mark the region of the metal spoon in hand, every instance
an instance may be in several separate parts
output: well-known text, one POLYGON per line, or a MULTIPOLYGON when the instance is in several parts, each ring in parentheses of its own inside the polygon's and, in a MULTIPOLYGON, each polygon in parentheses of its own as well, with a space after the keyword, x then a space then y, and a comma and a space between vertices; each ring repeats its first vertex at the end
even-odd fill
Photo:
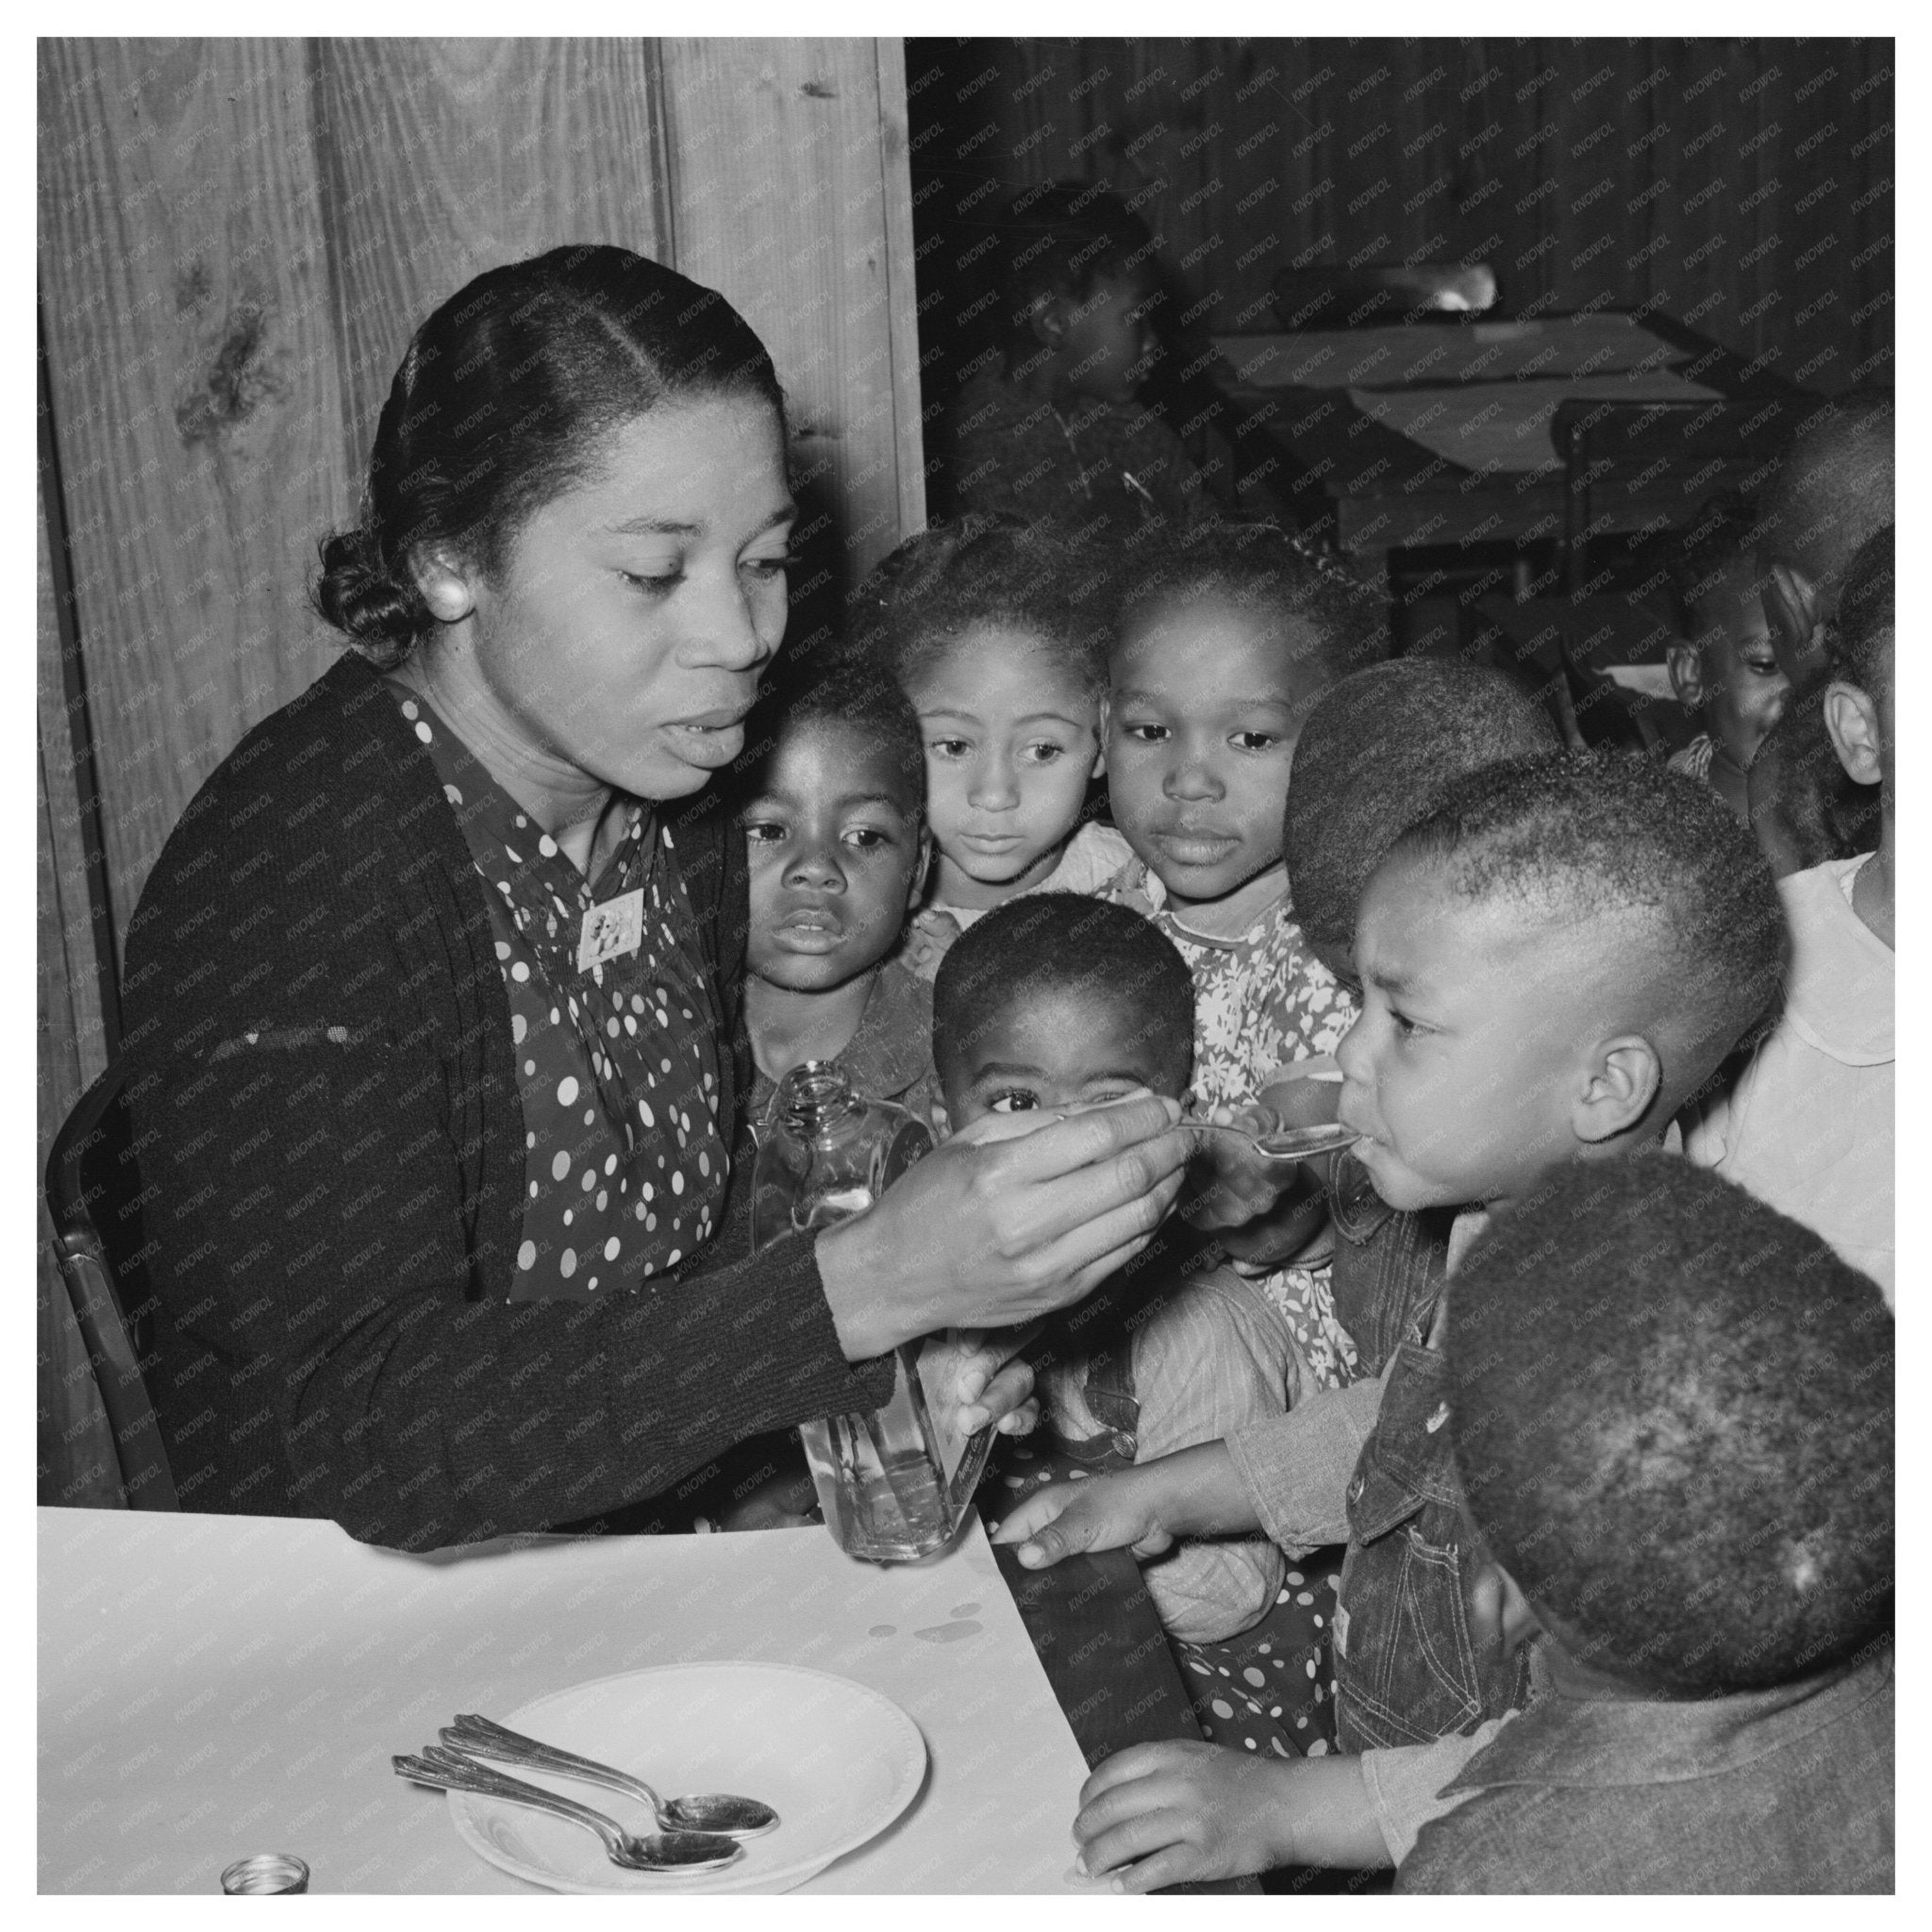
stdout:
POLYGON ((762 1836, 779 1824, 778 1813, 760 1801, 727 1793, 703 1793, 662 1799, 649 1784, 630 1774, 518 1734, 477 1714, 458 1714, 454 1724, 440 1730, 441 1740, 474 1757, 569 1776, 625 1793, 651 1807, 661 1829, 721 1834, 741 1840, 762 1836))

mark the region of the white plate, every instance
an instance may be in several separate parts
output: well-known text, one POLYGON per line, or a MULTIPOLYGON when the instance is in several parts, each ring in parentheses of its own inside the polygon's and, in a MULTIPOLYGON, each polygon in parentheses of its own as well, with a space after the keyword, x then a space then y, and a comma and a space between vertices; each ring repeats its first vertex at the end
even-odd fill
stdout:
MULTIPOLYGON (((576 1893, 782 1892, 805 1882, 835 1858, 878 1835, 904 1811, 922 1789, 928 1753, 915 1722, 885 1695, 851 1680, 804 1667, 753 1662, 716 1662, 658 1667, 588 1682, 531 1703, 499 1720, 513 1730, 643 1776, 664 1797, 722 1790, 760 1799, 780 1813, 776 1829, 745 1842, 743 1858, 720 1871, 677 1877, 629 1872, 611 1864, 595 1835, 581 1826, 473 1793, 448 1793, 457 1832, 486 1861, 553 1890, 576 1893)), ((655 1828, 647 1807, 620 1793, 522 1768, 505 1766, 512 1774, 575 1798, 639 1833, 655 1828)))

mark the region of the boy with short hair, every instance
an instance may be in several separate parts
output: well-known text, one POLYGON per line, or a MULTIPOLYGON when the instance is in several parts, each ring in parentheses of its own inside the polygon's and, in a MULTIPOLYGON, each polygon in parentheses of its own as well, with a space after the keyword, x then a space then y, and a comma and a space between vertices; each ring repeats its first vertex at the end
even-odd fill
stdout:
POLYGON ((745 1020, 755 1064, 747 1117, 761 1120, 779 1078, 806 1059, 839 1060, 861 1091, 928 1115, 938 1095, 929 1055, 931 1003, 927 986, 891 958, 924 880, 931 845, 924 820, 924 756, 918 720, 894 681, 860 661, 835 664, 802 691, 781 694, 750 721, 754 753, 741 759, 732 780, 747 848, 749 893, 745 1020))
MULTIPOLYGON (((933 1055, 944 1093, 943 1122, 956 1131, 991 1113, 1081 1111, 1144 1089, 1178 1099, 1187 1090, 1193 1058, 1194 994, 1186 962, 1155 926, 1126 908, 1069 892, 1019 897, 985 914, 945 954, 933 987, 933 1055)), ((1039 1378, 1048 1426, 1081 1464, 1113 1468, 1215 1437, 1261 1416, 1281 1414, 1305 1376, 1286 1325, 1257 1291, 1226 1269, 1209 1269, 1163 1291, 1101 1335, 1075 1311, 1059 1321, 1039 1378)), ((1197 1543, 1147 1568, 1148 1589, 1170 1634, 1190 1641, 1226 1639, 1255 1624, 1276 1600, 1286 1562, 1265 1536, 1197 1543)))
POLYGON ((1866 541, 1849 570, 1830 625, 1830 677, 1822 699, 1825 724, 1844 773, 1879 797, 1879 840, 1876 851, 1794 873, 1779 883, 1793 942, 1783 1015, 1731 1089, 1691 1118, 1686 1152, 1824 1236, 1846 1260, 1876 1279, 1890 1303, 1894 1291, 1894 880, 1896 868, 1893 532, 1890 524, 1866 541))
MULTIPOLYGON (((1600 754, 1513 759, 1470 774, 1393 844, 1372 878, 1356 923, 1355 958, 1365 1003, 1338 1056, 1344 1077, 1340 1118, 1362 1135, 1354 1151, 1391 1208, 1461 1208, 1450 1240, 1450 1272, 1491 1214, 1526 1199, 1553 1167, 1615 1158, 1661 1139, 1675 1110, 1768 1008, 1784 960, 1783 925, 1775 889, 1747 833, 1706 788, 1646 762, 1600 754)), ((1161 1550, 1175 1537, 1263 1525, 1287 1549, 1350 1543, 1334 1636, 1341 1744, 1357 1756, 1275 1766, 1185 1744, 1124 1751, 1089 1779, 1075 1830, 1087 1869, 1133 1890, 1284 1863, 1373 1866, 1399 1861, 1441 1803, 1437 1795, 1525 1690, 1516 1658, 1474 1656, 1467 1639, 1468 1566, 1453 1506, 1440 1303, 1420 1307, 1379 1380, 1320 1395, 1278 1421, 1096 1482, 1031 1498, 1000 1530, 1030 1568, 1091 1546, 1161 1550)))
POLYGON ((1059 183, 1025 189, 1016 196, 1004 234, 1006 318, 1010 333, 1004 367, 983 368, 963 385, 952 410, 954 509, 1010 510, 1029 518, 1054 518, 1080 529, 1127 534, 1152 522, 1184 525, 1211 510, 1200 474, 1167 424, 1135 400, 1160 348, 1149 319, 1158 296, 1153 240, 1141 219, 1098 183, 1059 183))
POLYGON ((1888 1892, 1893 1889, 1893 1324, 1875 1288, 1806 1229, 1683 1160, 1649 1155, 1606 1168, 1559 1172, 1471 1254, 1450 1294, 1446 1342, 1448 1427, 1468 1521, 1488 1554, 1470 1590, 1474 1643, 1509 1650, 1533 1641, 1534 1700, 1469 1761, 1444 1793, 1457 1807, 1423 1828, 1395 1882, 1398 1892, 1888 1892))

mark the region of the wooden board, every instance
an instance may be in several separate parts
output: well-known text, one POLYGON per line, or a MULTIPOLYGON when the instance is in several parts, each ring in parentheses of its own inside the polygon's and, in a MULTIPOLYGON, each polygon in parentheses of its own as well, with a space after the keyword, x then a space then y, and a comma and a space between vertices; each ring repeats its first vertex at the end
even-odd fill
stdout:
POLYGON ((308 686, 337 653, 305 602, 317 537, 349 507, 336 357, 332 350, 304 52, 294 41, 41 41, 40 263, 53 395, 103 805, 105 843, 117 947, 154 858, 199 785, 253 724, 308 686))
POLYGON ((669 40, 660 42, 676 267, 727 295, 769 346, 788 394, 806 567, 793 590, 807 600, 806 626, 828 589, 854 583, 897 542, 912 510, 923 523, 923 488, 901 478, 917 475, 917 361, 911 353, 909 260, 895 285, 888 249, 910 235, 909 186, 905 155, 903 63, 882 60, 873 41, 669 40), (824 538, 841 526, 844 544, 826 550, 824 538))
POLYGON ((37 1255, 37 1488, 41 1503, 74 1507, 117 1507, 119 1491, 112 1437, 54 1255, 52 1232, 40 1185, 54 1139, 67 1115, 107 1059, 79 828, 44 504, 37 501, 37 1123, 34 1191, 37 1255))

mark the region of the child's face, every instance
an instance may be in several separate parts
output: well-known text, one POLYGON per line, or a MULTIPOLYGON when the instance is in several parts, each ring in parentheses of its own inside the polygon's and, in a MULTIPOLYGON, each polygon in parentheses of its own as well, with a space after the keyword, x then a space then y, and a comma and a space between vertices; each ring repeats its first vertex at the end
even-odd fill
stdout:
POLYGON ((1159 347, 1150 319, 1156 291, 1152 277, 1140 273, 1099 282, 1084 299, 1060 298, 1056 309, 1063 329, 1058 341, 1059 366, 1067 384, 1076 393, 1118 405, 1130 401, 1145 379, 1159 347))
POLYGON ((1037 1002, 1015 1003, 984 1027, 940 1069, 949 1124, 955 1131, 988 1114, 1041 1110, 1069 1112, 1104 1105, 1145 1088, 1178 1099, 1181 1089, 1132 1008, 1069 990, 1037 1002))
POLYGON ((941 862, 937 895, 941 903, 989 907, 1036 883, 1051 872, 1080 820, 1089 780, 1099 773, 1098 701, 1058 666, 1043 641, 1025 632, 983 625, 967 631, 910 687, 925 746, 928 822, 941 862))
POLYGON ((1404 858, 1381 866, 1366 890, 1357 916, 1355 957, 1363 986, 1362 1013, 1337 1051, 1344 1079, 1339 1118, 1364 1137, 1354 1148, 1382 1198, 1394 1208, 1508 1204, 1556 1163, 1574 1156, 1574 1103, 1589 1075, 1591 1050, 1603 1031, 1585 945, 1539 927, 1535 916, 1502 901, 1471 901, 1446 889, 1429 867, 1404 858))
POLYGON ((875 964, 895 944, 923 874, 925 847, 915 796, 896 760, 859 728, 829 720, 815 720, 785 733, 765 768, 761 793, 743 812, 749 863, 748 971, 774 986, 805 992, 832 991, 875 964))
POLYGON ((1738 771, 1744 770, 1783 710, 1790 686, 1777 659, 1763 606, 1750 567, 1741 565, 1697 607, 1697 664, 1700 675, 1694 698, 1687 691, 1686 698, 1701 707, 1707 728, 1738 771))
POLYGON ((1221 901, 1281 861, 1283 816, 1293 748, 1313 696, 1293 663, 1312 640, 1305 625, 1291 620, 1284 636, 1279 625, 1212 597, 1153 605, 1131 618, 1112 654, 1105 743, 1114 824, 1179 905, 1221 901))

